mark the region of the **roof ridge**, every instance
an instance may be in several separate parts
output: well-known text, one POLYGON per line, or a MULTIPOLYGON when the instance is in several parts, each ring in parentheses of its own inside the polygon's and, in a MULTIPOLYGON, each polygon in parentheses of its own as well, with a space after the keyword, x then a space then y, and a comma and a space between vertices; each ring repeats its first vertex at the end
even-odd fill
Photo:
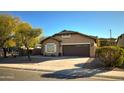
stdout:
POLYGON ((77 31, 69 30, 63 29, 65 30, 63 30, 60 32, 55 34, 59 34, 63 32, 69 32, 78 33, 84 35, 93 37, 97 37, 98 36, 88 35, 77 31))

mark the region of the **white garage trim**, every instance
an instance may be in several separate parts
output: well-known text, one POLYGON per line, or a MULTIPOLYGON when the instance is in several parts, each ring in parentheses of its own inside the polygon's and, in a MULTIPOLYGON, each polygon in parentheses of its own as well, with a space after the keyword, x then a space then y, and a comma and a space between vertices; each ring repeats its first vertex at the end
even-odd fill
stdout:
POLYGON ((92 44, 88 42, 84 43, 61 43, 61 45, 75 45, 86 44, 92 44))

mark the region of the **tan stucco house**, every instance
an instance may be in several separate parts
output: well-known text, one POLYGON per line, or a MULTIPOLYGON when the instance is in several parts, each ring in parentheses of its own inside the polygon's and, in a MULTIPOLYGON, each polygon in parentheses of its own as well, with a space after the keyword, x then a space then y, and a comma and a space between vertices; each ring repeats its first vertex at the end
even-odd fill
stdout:
POLYGON ((64 30, 60 32, 55 34, 52 36, 48 37, 41 41, 42 47, 42 54, 45 56, 76 56, 89 57, 93 57, 95 56, 95 52, 97 45, 97 37, 91 36, 86 35, 78 32, 72 31, 64 30))
POLYGON ((119 36, 117 40, 117 46, 124 48, 124 34, 123 34, 119 36))

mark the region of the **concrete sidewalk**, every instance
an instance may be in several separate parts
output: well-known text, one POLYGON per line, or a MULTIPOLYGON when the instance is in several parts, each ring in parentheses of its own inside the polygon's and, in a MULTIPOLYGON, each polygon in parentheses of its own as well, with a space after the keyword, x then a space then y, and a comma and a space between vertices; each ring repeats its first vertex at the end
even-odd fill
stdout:
POLYGON ((120 80, 124 80, 124 71, 110 71, 108 72, 97 74, 94 76, 96 77, 100 78, 98 77, 103 78, 113 79, 120 80))

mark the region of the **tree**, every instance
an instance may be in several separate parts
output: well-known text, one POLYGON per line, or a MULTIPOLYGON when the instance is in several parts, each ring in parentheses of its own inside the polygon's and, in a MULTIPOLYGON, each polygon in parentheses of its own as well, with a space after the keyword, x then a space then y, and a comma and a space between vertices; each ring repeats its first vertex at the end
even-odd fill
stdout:
POLYGON ((107 46, 115 46, 116 44, 116 38, 110 38, 112 39, 108 38, 99 38, 99 41, 98 39, 99 42, 98 41, 99 45, 100 47, 107 46))
POLYGON ((6 52, 7 42, 13 37, 16 26, 18 24, 19 20, 17 17, 14 17, 10 15, 5 15, 1 14, 0 17, 0 47, 3 48, 4 56, 6 59, 7 55, 6 57, 6 52))
POLYGON ((16 44, 19 46, 25 46, 26 50, 27 50, 27 54, 29 61, 31 60, 30 55, 30 53, 29 48, 33 46, 36 42, 35 41, 37 40, 41 33, 41 29, 32 29, 31 25, 30 25, 27 23, 23 23, 25 22, 21 23, 17 26, 15 36, 16 44))

